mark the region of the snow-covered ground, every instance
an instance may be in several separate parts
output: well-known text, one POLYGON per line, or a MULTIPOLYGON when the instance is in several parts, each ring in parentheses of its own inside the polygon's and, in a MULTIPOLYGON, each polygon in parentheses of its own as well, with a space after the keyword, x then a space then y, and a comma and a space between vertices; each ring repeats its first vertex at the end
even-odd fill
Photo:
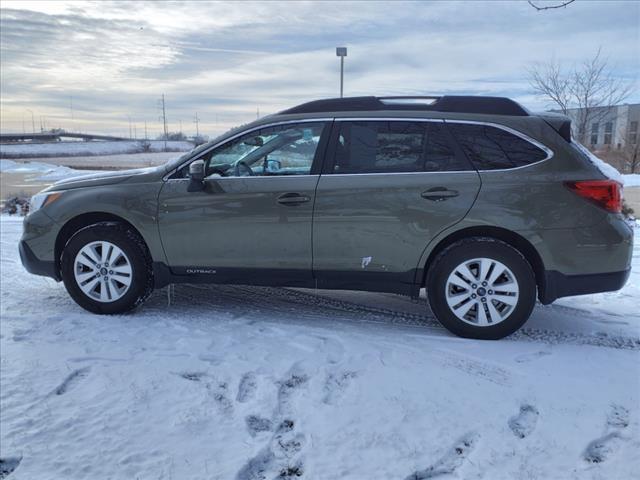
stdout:
POLYGON ((631 479, 640 469, 640 248, 635 248, 633 277, 621 292, 566 299, 554 306, 537 307, 532 318, 518 334, 498 342, 464 340, 451 336, 436 323, 424 304, 393 295, 232 286, 177 285, 169 303, 167 288, 155 293, 144 307, 129 315, 105 317, 88 314, 73 303, 60 283, 24 272, 16 250, 22 226, 19 218, 1 217, 0 422, 0 470, 15 468, 9 480, 54 479, 256 479, 291 478, 324 479, 425 479, 429 478, 500 479, 631 479))
POLYGON ((114 170, 119 169, 136 168, 159 165, 163 164, 170 160, 180 157, 185 152, 153 152, 151 153, 119 154, 105 155, 78 156, 56 157, 37 157, 26 159, 16 159, 15 161, 21 163, 34 162, 65 166, 73 168, 79 167, 83 169, 88 168, 112 169, 114 170))
POLYGON ((25 175, 25 181, 42 183, 43 182, 53 183, 56 181, 76 176, 90 174, 99 172, 99 170, 83 170, 73 169, 65 166, 55 165, 49 163, 35 162, 30 162, 24 163, 6 159, 0 159, 0 173, 20 173, 25 175))
POLYGON ((624 182, 624 186, 627 187, 640 187, 640 174, 626 174, 624 175, 623 176, 624 182))
MULTIPOLYGON (((50 157, 73 156, 104 155, 150 152, 165 152, 165 142, 156 140, 142 141, 95 141, 89 142, 75 141, 67 142, 33 143, 0 144, 0 157, 7 158, 23 158, 52 156, 50 157)), ((185 141, 166 141, 166 150, 176 152, 185 152, 190 150, 194 147, 193 143, 185 141)))

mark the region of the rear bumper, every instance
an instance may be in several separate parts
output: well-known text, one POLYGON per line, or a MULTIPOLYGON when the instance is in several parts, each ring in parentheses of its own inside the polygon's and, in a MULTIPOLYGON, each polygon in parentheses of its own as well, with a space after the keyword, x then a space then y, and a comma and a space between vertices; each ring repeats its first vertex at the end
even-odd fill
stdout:
POLYGON ((22 264, 28 272, 37 275, 51 277, 58 281, 61 280, 54 261, 46 261, 38 259, 26 242, 23 240, 19 242, 19 252, 22 264))
POLYGON ((542 304, 549 304, 559 298, 571 296, 613 291, 618 290, 624 286, 630 274, 631 268, 625 270, 616 272, 598 274, 576 275, 565 275, 556 271, 545 271, 543 288, 539 291, 539 299, 542 304))

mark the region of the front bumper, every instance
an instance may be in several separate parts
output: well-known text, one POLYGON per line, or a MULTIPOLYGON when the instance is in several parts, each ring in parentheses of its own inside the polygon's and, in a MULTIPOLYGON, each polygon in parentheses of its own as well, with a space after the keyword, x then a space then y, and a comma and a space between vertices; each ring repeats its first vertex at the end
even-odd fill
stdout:
POLYGON ((563 297, 613 291, 619 290, 624 286, 630 275, 631 268, 625 270, 616 272, 598 274, 576 275, 565 275, 556 271, 545 271, 544 280, 544 284, 539 293, 539 299, 541 303, 546 305, 551 303, 557 299, 563 297))
POLYGON ((58 281, 61 280, 58 270, 54 261, 47 261, 38 259, 26 242, 23 240, 19 242, 19 252, 22 264, 29 273, 37 275, 51 277, 58 281))

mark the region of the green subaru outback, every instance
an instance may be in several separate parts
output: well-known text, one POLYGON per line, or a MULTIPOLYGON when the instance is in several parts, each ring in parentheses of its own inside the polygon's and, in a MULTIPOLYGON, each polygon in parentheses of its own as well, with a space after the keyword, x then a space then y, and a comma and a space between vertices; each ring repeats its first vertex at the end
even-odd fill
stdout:
POLYGON ((173 283, 222 283, 391 292, 417 297, 425 287, 432 311, 447 329, 464 337, 499 339, 517 330, 529 317, 537 299, 547 305, 559 297, 616 290, 623 286, 630 272, 633 232, 621 215, 621 185, 603 174, 581 146, 572 141, 570 120, 565 116, 531 113, 509 98, 446 96, 440 97, 362 97, 321 100, 300 105, 236 129, 160 167, 73 178, 55 185, 34 196, 19 247, 23 264, 29 272, 62 280, 71 297, 86 310, 104 315, 125 312, 141 304, 154 289, 173 283))

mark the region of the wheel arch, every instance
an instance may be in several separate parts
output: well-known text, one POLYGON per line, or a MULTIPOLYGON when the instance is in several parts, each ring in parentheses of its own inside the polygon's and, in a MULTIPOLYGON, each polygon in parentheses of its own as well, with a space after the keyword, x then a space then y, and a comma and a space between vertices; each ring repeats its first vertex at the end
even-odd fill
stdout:
POLYGON ((77 215, 68 220, 58 232, 55 243, 54 256, 56 271, 59 276, 61 266, 60 262, 63 249, 72 236, 81 229, 97 223, 106 222, 116 222, 124 224, 138 235, 144 244, 150 257, 151 255, 148 243, 144 236, 138 228, 129 221, 122 217, 108 212, 88 212, 77 215))
POLYGON ((545 280, 545 270, 544 263, 539 253, 532 243, 521 235, 508 229, 492 226, 474 226, 463 228, 451 233, 438 241, 438 242, 429 253, 422 269, 422 278, 419 279, 421 287, 426 285, 428 271, 437 255, 450 245, 462 239, 473 237, 490 237, 504 242, 511 246, 520 252, 530 264, 534 272, 539 298, 543 298, 543 293, 546 287, 545 280))

